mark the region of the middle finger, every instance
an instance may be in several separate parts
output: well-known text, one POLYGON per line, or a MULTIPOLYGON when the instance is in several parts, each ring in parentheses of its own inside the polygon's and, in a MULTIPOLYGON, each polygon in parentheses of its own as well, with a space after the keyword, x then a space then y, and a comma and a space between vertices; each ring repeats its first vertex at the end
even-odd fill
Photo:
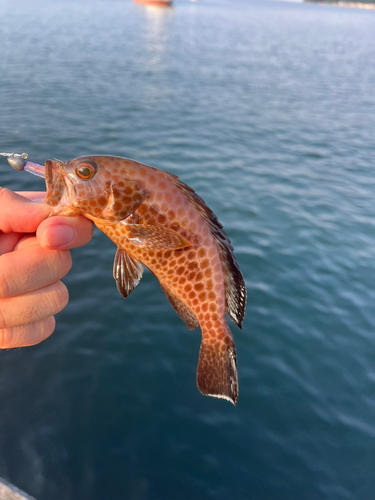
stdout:
POLYGON ((0 299, 14 296, 44 287, 59 280, 67 274, 71 266, 71 257, 69 251, 48 250, 40 247, 36 242, 36 237, 28 237, 18 250, 0 256, 0 299))
POLYGON ((67 288, 60 280, 39 290, 27 293, 14 297, 4 299, 0 299, 0 329, 5 329, 39 321, 56 314, 62 310, 67 304, 69 298, 67 288))

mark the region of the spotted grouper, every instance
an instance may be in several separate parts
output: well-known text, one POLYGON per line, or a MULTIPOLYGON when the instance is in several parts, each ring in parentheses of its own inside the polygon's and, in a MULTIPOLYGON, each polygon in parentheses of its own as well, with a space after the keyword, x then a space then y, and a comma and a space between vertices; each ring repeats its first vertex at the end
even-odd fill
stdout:
MULTIPOLYGON (((190 330, 201 326, 202 337, 197 373, 197 386, 203 394, 226 399, 236 404, 238 396, 238 385, 236 353, 232 335, 225 318, 225 313, 241 328, 245 310, 246 294, 244 281, 228 238, 217 218, 196 193, 174 175, 126 158, 99 155, 80 157, 66 162, 48 160, 45 164, 45 174, 47 189, 46 203, 53 207, 52 215, 72 216, 81 214, 89 219, 117 245, 113 271, 119 292, 126 298, 140 281, 145 264, 157 278, 170 302, 190 330)), ((29 171, 37 171, 36 164, 29 171)))

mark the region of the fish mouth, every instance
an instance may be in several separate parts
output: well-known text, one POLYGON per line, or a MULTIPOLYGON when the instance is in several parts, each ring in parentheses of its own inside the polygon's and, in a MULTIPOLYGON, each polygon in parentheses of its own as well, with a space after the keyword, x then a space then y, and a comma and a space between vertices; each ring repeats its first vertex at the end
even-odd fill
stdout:
POLYGON ((45 163, 45 177, 47 192, 45 201, 49 205, 53 207, 57 207, 62 201, 65 193, 67 192, 67 188, 64 177, 63 162, 48 160, 45 163))

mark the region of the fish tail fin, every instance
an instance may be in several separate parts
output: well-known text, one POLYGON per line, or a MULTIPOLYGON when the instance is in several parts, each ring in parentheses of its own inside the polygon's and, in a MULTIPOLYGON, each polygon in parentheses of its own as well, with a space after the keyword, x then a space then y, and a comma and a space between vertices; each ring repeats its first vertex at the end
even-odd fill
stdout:
POLYGON ((238 384, 237 367, 235 346, 229 328, 225 321, 222 329, 212 335, 212 331, 206 334, 202 328, 202 341, 200 350, 197 374, 197 385, 202 394, 226 399, 236 405, 238 397, 238 384))

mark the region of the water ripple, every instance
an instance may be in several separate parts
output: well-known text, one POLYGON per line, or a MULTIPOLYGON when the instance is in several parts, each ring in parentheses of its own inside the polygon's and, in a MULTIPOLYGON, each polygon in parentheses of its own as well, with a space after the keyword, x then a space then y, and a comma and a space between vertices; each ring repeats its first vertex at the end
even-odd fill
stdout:
MULTIPOLYGON (((166 498, 230 499, 346 500, 373 495, 375 369, 373 361, 375 278, 373 136, 375 121, 373 12, 308 4, 209 0, 195 4, 181 0, 170 10, 147 9, 129 2, 107 1, 54 3, 17 1, 0 3, 1 134, 3 150, 25 151, 39 164, 52 156, 64 159, 95 152, 129 157, 175 173, 201 195, 223 224, 233 244, 248 287, 248 303, 243 332, 231 325, 238 351, 240 398, 237 408, 199 394, 194 382, 200 342, 200 331, 189 332, 168 303, 155 278, 148 272, 126 302, 118 295, 111 271, 115 247, 97 231, 91 244, 73 251, 73 270, 64 280, 70 291, 70 305, 57 316, 57 330, 47 342, 24 350, 1 352, 0 391, 2 410, 0 421, 0 473, 41 500, 133 498, 139 500, 166 498)), ((41 181, 3 168, 0 185, 19 190, 41 189, 41 181)))

